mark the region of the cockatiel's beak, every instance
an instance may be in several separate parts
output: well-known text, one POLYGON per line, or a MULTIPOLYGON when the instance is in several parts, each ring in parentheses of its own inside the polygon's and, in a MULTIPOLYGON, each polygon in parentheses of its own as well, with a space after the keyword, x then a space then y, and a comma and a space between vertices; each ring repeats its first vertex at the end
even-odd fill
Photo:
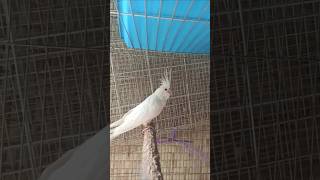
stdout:
POLYGON ((169 88, 167 92, 170 94, 171 97, 172 93, 172 92, 169 88))

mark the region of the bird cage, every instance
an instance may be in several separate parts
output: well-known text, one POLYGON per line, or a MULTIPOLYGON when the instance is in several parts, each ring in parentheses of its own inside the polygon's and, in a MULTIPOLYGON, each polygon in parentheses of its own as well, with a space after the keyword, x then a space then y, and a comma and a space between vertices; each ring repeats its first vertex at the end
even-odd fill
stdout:
MULTIPOLYGON (((158 6, 148 11, 151 1, 121 1, 113 0, 111 4, 110 22, 111 26, 110 67, 110 110, 111 122, 118 120, 129 110, 136 106, 160 86, 160 79, 166 68, 172 68, 171 89, 173 93, 160 115, 154 120, 157 137, 157 146, 159 151, 162 175, 164 179, 209 179, 210 168, 209 157, 210 146, 209 101, 209 76, 210 72, 209 41, 209 20, 205 21, 201 19, 196 22, 194 26, 198 28, 199 32, 195 31, 193 33, 206 33, 201 38, 207 36, 199 45, 202 49, 191 47, 178 50, 177 46, 190 43, 193 38, 182 39, 177 32, 180 28, 180 35, 185 36, 188 31, 184 26, 192 21, 183 14, 183 19, 172 19, 171 32, 167 26, 167 31, 161 32, 165 27, 166 22, 165 13, 173 13, 166 12, 153 20, 154 16, 158 16, 157 9, 174 9, 176 1, 159 1, 152 1, 152 5, 158 6), (139 11, 142 7, 147 7, 146 14, 139 11), (175 24, 184 20, 187 24, 175 24), (200 31, 202 26, 206 27, 205 31, 200 31), (172 43, 171 47, 165 43, 172 43), (135 16, 127 18, 130 14, 135 16), (156 28, 160 29, 158 33, 156 28)), ((122 179, 141 179, 142 144, 143 144, 142 126, 121 135, 110 144, 110 178, 115 180, 122 179)), ((203 1, 198 5, 189 1, 184 1, 188 3, 185 8, 201 10, 205 5, 209 6, 209 1, 203 1)), ((184 4, 181 0, 176 7, 177 13, 184 4)), ((194 41, 202 41, 195 37, 194 41)))

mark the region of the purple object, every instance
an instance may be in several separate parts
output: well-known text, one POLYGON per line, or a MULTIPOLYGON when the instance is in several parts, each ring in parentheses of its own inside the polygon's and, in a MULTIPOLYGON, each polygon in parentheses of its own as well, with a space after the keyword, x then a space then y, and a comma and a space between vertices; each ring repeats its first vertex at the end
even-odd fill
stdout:
POLYGON ((170 137, 164 138, 161 140, 157 140, 157 144, 176 144, 181 145, 183 146, 185 151, 190 153, 194 155, 194 156, 198 156, 202 161, 209 162, 209 159, 206 154, 202 152, 197 150, 193 147, 192 146, 192 141, 184 140, 180 140, 176 139, 176 128, 174 128, 171 133, 170 137))

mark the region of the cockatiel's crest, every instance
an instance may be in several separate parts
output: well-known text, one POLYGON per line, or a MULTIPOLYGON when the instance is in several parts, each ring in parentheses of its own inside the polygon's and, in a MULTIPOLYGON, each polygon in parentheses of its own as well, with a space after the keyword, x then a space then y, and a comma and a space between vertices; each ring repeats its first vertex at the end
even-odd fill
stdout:
POLYGON ((161 86, 164 86, 170 88, 171 79, 171 75, 172 69, 166 69, 164 74, 160 81, 161 81, 161 86))

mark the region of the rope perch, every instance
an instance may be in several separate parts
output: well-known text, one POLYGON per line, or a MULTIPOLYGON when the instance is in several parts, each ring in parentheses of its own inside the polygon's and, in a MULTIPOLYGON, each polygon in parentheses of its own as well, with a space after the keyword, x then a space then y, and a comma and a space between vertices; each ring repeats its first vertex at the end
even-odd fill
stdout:
POLYGON ((146 125, 142 131, 144 137, 143 141, 142 158, 142 179, 145 180, 163 180, 163 176, 161 171, 160 160, 159 151, 158 153, 156 138, 156 132, 153 123, 149 123, 151 124, 146 125))

